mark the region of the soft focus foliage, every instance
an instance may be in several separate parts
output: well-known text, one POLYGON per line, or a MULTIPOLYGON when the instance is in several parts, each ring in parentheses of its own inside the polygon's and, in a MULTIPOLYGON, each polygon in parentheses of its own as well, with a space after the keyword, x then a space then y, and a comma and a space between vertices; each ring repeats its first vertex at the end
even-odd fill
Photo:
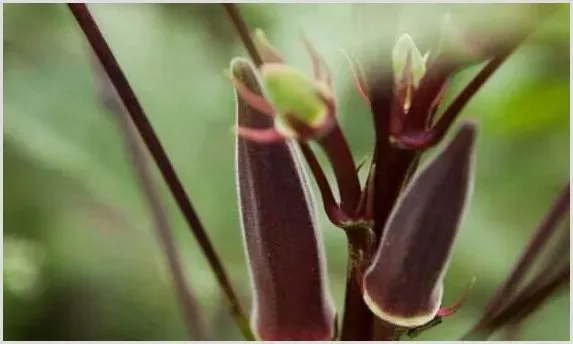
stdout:
MULTIPOLYGON (((4 332, 6 339, 187 339, 159 249, 115 123, 97 102, 85 40, 65 5, 4 5, 4 298, 4 332)), ((474 196, 455 247, 445 287, 444 304, 455 299, 474 275, 477 279, 465 307, 442 325, 423 334, 419 339, 455 339, 467 330, 519 254, 528 237, 569 175, 569 5, 557 5, 557 13, 500 68, 463 113, 481 122, 474 196)), ((222 8, 217 5, 90 5, 94 15, 163 142, 246 305, 250 294, 235 197, 232 125, 234 121, 233 89, 222 72, 234 55, 246 55, 222 8)), ((339 47, 358 53, 366 41, 372 47, 391 47, 394 38, 384 36, 383 25, 397 25, 412 35, 423 52, 431 49, 445 5, 372 5, 368 13, 379 17, 380 28, 361 27, 362 34, 356 34, 356 14, 350 5, 282 5, 243 5, 243 11, 252 27, 263 27, 270 41, 293 64, 310 72, 310 65, 297 32, 301 27, 324 54, 333 71, 341 122, 357 160, 369 153, 373 138, 369 111, 354 91, 347 63, 339 47)), ((189 279, 202 305, 213 339, 240 339, 213 277, 165 187, 161 185, 189 279)), ((561 292, 523 325, 523 338, 534 340, 569 339, 569 293, 561 292)), ((342 305, 346 268, 345 236, 322 216, 318 219, 326 245, 329 275, 338 310, 342 305)), ((500 29, 517 24, 530 5, 457 5, 449 6, 464 18, 474 18, 468 24, 500 29)), ((457 90, 477 69, 472 67, 453 80, 457 90)))

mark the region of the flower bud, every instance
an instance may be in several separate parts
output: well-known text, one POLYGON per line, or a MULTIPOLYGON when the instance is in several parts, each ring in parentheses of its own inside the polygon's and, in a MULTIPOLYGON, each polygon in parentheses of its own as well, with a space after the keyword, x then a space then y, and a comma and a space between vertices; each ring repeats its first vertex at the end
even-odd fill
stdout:
POLYGON ((317 128, 324 124, 328 116, 328 107, 323 98, 330 98, 330 92, 325 84, 313 80, 294 67, 282 64, 272 63, 274 64, 264 64, 261 68, 261 77, 267 99, 271 102, 277 112, 278 116, 288 114, 293 116, 310 127, 317 128))
POLYGON ((457 232, 471 184, 473 150, 476 130, 473 124, 465 123, 446 147, 409 185, 395 206, 387 224, 373 260, 367 269, 363 280, 365 301, 373 313, 384 320, 398 326, 411 328, 421 326, 433 319, 437 315, 441 305, 443 290, 443 279, 457 232))
POLYGON ((426 61, 429 55, 422 56, 412 38, 409 34, 403 34, 398 40, 394 47, 392 54, 393 67, 396 83, 405 76, 411 75, 414 87, 417 88, 426 71, 426 61))
MULTIPOLYGON (((335 320, 334 311, 326 279, 326 270, 321 239, 316 225, 312 198, 296 147, 290 140, 264 144, 237 137, 236 161, 238 192, 242 228, 252 284, 253 296, 251 324, 256 335, 262 340, 332 340, 335 332, 335 320)), ((262 129, 272 127, 274 122, 271 117, 256 110, 237 94, 237 125, 262 129)), ((262 93, 253 68, 247 59, 235 59, 231 65, 233 76, 257 94, 262 93)))

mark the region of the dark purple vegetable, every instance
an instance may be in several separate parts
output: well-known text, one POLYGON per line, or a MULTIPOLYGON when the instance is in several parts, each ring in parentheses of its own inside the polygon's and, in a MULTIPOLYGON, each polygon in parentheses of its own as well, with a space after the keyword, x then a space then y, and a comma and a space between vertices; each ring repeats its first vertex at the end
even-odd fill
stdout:
MULTIPOLYGON (((264 340, 331 340, 335 331, 335 316, 327 284, 322 243, 315 224, 315 216, 311 196, 296 147, 291 141, 268 143, 256 142, 237 137, 237 184, 242 225, 253 290, 251 325, 258 338, 264 340)), ((237 93, 237 125, 255 128, 267 128, 273 125, 272 118, 252 108, 237 93)), ((233 76, 255 93, 261 94, 254 68, 247 59, 235 59, 231 64, 233 76)))

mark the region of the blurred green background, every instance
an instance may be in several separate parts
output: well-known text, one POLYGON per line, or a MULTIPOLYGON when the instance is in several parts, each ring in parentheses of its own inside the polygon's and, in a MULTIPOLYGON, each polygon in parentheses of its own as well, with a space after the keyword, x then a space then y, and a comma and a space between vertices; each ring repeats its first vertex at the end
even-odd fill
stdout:
MULTIPOLYGON (((163 255, 159 251, 149 214, 137 186, 115 120, 97 103, 86 44, 66 5, 3 5, 4 17, 4 332, 5 339, 49 340, 163 340, 188 339, 172 290, 163 255)), ((467 330, 518 257, 533 230, 569 175, 569 4, 552 5, 556 12, 498 71, 463 112, 465 117, 476 119, 481 124, 474 195, 455 248, 452 264, 446 279, 445 304, 454 301, 473 276, 478 279, 463 310, 442 325, 423 334, 419 339, 456 339, 467 330)), ((168 152, 245 304, 249 309, 250 291, 235 200, 233 136, 230 129, 234 122, 233 90, 223 73, 232 57, 246 54, 221 7, 215 4, 157 5, 89 5, 168 152)), ((348 67, 339 47, 358 52, 366 43, 391 47, 384 27, 394 23, 424 41, 447 9, 459 20, 502 30, 510 29, 515 21, 524 18, 532 5, 376 5, 370 9, 380 23, 361 32, 355 30, 357 18, 351 4, 241 5, 249 24, 263 28, 275 46, 294 64, 309 71, 310 64, 299 40, 299 29, 303 29, 326 58, 333 72, 340 111, 340 120, 357 160, 369 154, 373 139, 370 113, 353 88, 348 67)), ((185 272, 198 300, 212 339, 241 339, 227 312, 226 303, 204 259, 163 183, 159 183, 185 266, 185 272)), ((521 338, 531 340, 564 340, 569 338, 569 291, 563 289, 523 325, 521 338)), ((346 265, 346 245, 342 232, 330 225, 321 213, 320 224, 326 247, 330 284, 339 312, 342 306, 346 265)), ((450 99, 478 69, 479 65, 462 72, 453 82, 446 99, 450 99)))

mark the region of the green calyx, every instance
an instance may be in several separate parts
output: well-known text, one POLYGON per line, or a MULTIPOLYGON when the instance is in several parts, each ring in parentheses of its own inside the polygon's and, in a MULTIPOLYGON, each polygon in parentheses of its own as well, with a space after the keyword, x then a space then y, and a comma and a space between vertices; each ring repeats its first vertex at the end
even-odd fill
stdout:
POLYGON ((273 104, 279 116, 289 114, 308 125, 312 127, 318 127, 323 123, 327 116, 328 109, 323 99, 321 99, 320 95, 326 98, 330 98, 330 93, 326 85, 315 81, 308 77, 299 70, 293 67, 284 64, 272 63, 262 65, 260 70, 263 87, 268 100, 273 104))

